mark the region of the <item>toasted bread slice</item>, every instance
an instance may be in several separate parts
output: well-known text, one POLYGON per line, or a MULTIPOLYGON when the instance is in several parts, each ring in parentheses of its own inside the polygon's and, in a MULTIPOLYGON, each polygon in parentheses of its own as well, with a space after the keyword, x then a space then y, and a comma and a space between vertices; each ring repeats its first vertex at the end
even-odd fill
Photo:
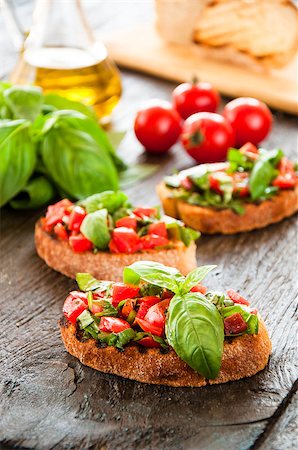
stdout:
POLYGON ((37 253, 46 263, 51 268, 71 278, 75 278, 77 272, 88 272, 98 279, 107 280, 122 281, 123 268, 135 262, 142 260, 149 260, 176 267, 181 273, 186 274, 197 266, 196 261, 196 245, 192 241, 188 248, 180 241, 175 241, 172 248, 158 250, 154 249, 132 254, 118 254, 99 251, 95 254, 90 251, 82 253, 74 253, 68 243, 53 237, 42 229, 41 222, 37 221, 35 229, 35 242, 37 253))
POLYGON ((192 387, 200 387, 209 384, 219 384, 251 376, 265 368, 271 351, 271 342, 264 324, 262 320, 259 321, 259 331, 257 335, 251 335, 247 334, 225 341, 221 369, 217 378, 213 380, 208 380, 192 369, 182 360, 178 356, 172 348, 165 354, 155 348, 141 349, 136 345, 128 345, 123 352, 118 351, 115 347, 109 346, 105 348, 98 348, 96 340, 90 339, 83 341, 79 339, 76 326, 63 319, 60 323, 60 328, 64 344, 67 351, 78 359, 85 365, 100 371, 120 376, 145 383, 165 385, 177 387, 187 386, 192 387))
POLYGON ((292 190, 283 190, 269 200, 263 201, 259 204, 245 203, 245 211, 243 215, 238 215, 231 208, 222 209, 218 209, 193 205, 181 200, 175 199, 170 189, 162 182, 157 187, 157 191, 166 214, 176 218, 180 218, 187 226, 200 231, 204 234, 233 234, 248 231, 265 227, 271 224, 276 223, 292 215, 298 211, 298 187, 292 190))

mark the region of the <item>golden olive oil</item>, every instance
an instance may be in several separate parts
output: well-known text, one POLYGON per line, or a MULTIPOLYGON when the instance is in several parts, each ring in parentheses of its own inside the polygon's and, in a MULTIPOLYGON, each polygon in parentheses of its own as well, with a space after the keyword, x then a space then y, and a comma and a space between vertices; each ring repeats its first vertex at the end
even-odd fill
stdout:
POLYGON ((96 48, 89 51, 72 48, 65 48, 61 47, 51 48, 44 47, 39 49, 31 49, 23 52, 18 65, 13 73, 11 77, 11 82, 19 84, 26 84, 31 83, 42 87, 45 93, 54 92, 66 97, 71 100, 82 102, 88 105, 93 106, 99 118, 104 122, 108 121, 112 111, 120 99, 121 93, 121 82, 119 73, 115 65, 109 58, 104 47, 96 43, 96 48))

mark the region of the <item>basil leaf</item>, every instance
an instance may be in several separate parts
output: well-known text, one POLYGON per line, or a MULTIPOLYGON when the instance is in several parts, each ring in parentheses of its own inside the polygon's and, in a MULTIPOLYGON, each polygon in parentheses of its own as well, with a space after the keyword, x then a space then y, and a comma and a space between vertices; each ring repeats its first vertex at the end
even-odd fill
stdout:
POLYGON ((17 194, 26 184, 34 169, 36 158, 36 154, 35 147, 31 139, 29 132, 29 122, 24 120, 17 120, 13 121, 5 120, 0 122, 0 206, 2 206, 17 194))
POLYGON ((86 292, 96 290, 99 292, 105 292, 113 283, 109 281, 103 281, 95 279, 91 274, 87 273, 77 273, 76 276, 76 281, 80 290, 84 292, 86 292))
POLYGON ((92 322, 92 323, 84 328, 84 337, 86 338, 90 338, 90 337, 94 339, 98 339, 98 327, 96 323, 94 322, 92 322))
POLYGON ((107 222, 108 216, 108 212, 106 209, 102 209, 89 214, 84 218, 84 219, 81 225, 80 230, 86 238, 90 240, 98 249, 103 250, 107 249, 110 241, 110 235, 107 222))
POLYGON ((104 309, 102 311, 94 314, 96 316, 94 317, 111 316, 117 316, 118 314, 118 309, 117 309, 107 300, 103 299, 99 299, 97 300, 93 300, 93 303, 98 306, 100 306, 104 309))
POLYGON ((248 158, 237 149, 233 148, 228 149, 227 159, 230 164, 229 172, 232 172, 239 171, 239 169, 247 170, 251 170, 253 166, 253 162, 248 160, 248 158))
POLYGON ((119 350, 123 350, 124 345, 128 344, 134 337, 135 335, 135 331, 131 328, 130 328, 118 333, 110 333, 100 332, 98 335, 98 339, 102 342, 106 343, 109 346, 113 346, 119 349, 119 350))
POLYGON ((275 167, 283 156, 283 152, 280 149, 268 151, 264 150, 260 150, 260 156, 254 165, 251 174, 249 181, 249 186, 251 194, 252 199, 255 200, 260 199, 264 195, 267 188, 275 176, 275 167))
POLYGON ((91 213, 104 208, 107 209, 110 214, 112 214, 125 205, 128 199, 127 195, 120 191, 107 191, 98 193, 88 197, 78 203, 86 209, 87 213, 91 213))
POLYGON ((186 362, 190 367, 208 379, 213 379, 217 377, 220 369, 223 351, 224 337, 224 330, 222 318, 216 307, 203 296, 197 293, 190 293, 182 296, 176 295, 171 299, 166 322, 166 336, 169 343, 174 349, 180 358, 186 362))
POLYGON ((55 191, 52 185, 47 178, 43 176, 39 176, 28 181, 28 182, 13 200, 10 201, 10 205, 15 209, 30 209, 39 207, 50 202, 50 201, 55 195, 55 191))
POLYGON ((135 342, 137 342, 142 339, 146 337, 148 337, 152 338, 155 342, 159 343, 162 348, 164 349, 168 349, 168 346, 165 340, 162 338, 158 336, 154 335, 150 333, 144 332, 136 332, 134 339, 135 342))
POLYGON ((40 114, 43 102, 43 96, 41 88, 34 86, 22 86, 16 85, 6 89, 3 93, 4 98, 6 104, 12 113, 14 119, 26 119, 30 121, 34 121, 36 117, 40 114))
POLYGON ((198 239, 201 235, 201 233, 197 231, 187 227, 180 227, 180 238, 184 245, 188 247, 191 243, 192 242, 198 239))
POLYGON ((243 318, 247 324, 247 328, 244 332, 239 334, 257 334, 258 332, 258 318, 256 314, 252 314, 248 311, 247 311, 242 307, 238 305, 233 305, 235 306, 226 307, 221 309, 220 313, 221 313, 224 319, 236 313, 240 313, 243 318))
POLYGON ((90 312, 86 309, 77 317, 77 321, 80 323, 80 327, 83 329, 87 327, 89 325, 94 322, 94 319, 92 317, 90 312))
POLYGON ((95 112, 91 107, 80 102, 73 101, 54 93, 49 93, 44 96, 44 103, 43 108, 47 107, 50 110, 56 110, 54 109, 63 110, 73 110, 77 111, 94 120, 95 120, 97 123, 98 119, 95 112))
POLYGON ((209 272, 213 270, 217 266, 213 265, 205 266, 198 267, 193 270, 187 275, 183 284, 182 285, 180 292, 182 296, 184 293, 188 293, 191 289, 193 287, 201 282, 209 272))
POLYGON ((177 294, 180 290, 180 284, 186 279, 179 272, 177 269, 170 267, 165 266, 156 262, 150 261, 140 261, 132 264, 124 269, 123 275, 124 283, 129 284, 138 285, 141 280, 142 280, 167 289, 177 294))
POLYGON ((160 287, 156 285, 154 285, 150 283, 145 283, 141 285, 140 290, 140 295, 141 297, 152 296, 157 296, 161 297, 162 294, 164 290, 160 287))

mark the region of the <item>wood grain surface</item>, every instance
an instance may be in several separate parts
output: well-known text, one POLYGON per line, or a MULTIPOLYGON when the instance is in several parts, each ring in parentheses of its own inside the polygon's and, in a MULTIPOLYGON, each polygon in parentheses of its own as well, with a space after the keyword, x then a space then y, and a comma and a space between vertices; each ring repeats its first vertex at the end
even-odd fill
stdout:
MULTIPOLYGON (((42 211, 17 212, 5 207, 1 212, 1 235, 0 258, 1 269, 0 386, 0 448, 60 449, 134 449, 190 449, 233 450, 255 449, 286 450, 297 448, 296 421, 297 337, 297 223, 295 217, 263 230, 235 236, 202 237, 198 243, 197 264, 217 264, 218 268, 208 278, 208 287, 241 290, 259 309, 267 324, 273 345, 273 351, 268 367, 262 372, 252 378, 229 384, 196 389, 144 385, 114 376, 102 374, 84 366, 65 352, 59 334, 58 323, 64 298, 69 290, 75 288, 75 283, 49 269, 36 255, 33 240, 34 223, 42 211)), ((129 130, 120 152, 127 161, 147 161, 137 143, 131 130, 134 114, 142 101, 152 97, 168 98, 174 84, 122 70, 123 98, 114 115, 114 128, 129 130)), ((117 27, 150 14, 150 2, 115 1, 97 2, 89 0, 85 4, 92 26, 102 29, 117 27)), ((127 190, 135 203, 157 204, 155 184, 174 168, 182 169, 193 164, 178 145, 166 157, 160 160, 160 172, 127 190)), ((293 117, 275 112, 273 131, 263 146, 283 148, 287 155, 294 158, 297 151, 297 125, 293 117)), ((0 16, 0 76, 4 76, 11 70, 15 55, 7 39, 0 16)), ((19 1, 19 12, 25 20, 30 12, 31 3, 19 1)))

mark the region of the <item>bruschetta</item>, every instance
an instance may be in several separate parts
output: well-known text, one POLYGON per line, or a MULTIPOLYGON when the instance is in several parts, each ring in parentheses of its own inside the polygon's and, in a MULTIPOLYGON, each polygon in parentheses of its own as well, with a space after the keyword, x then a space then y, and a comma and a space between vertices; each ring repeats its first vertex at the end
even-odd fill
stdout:
POLYGON ((165 216, 161 217, 157 208, 132 207, 127 200, 127 196, 121 192, 107 191, 90 197, 76 204, 67 199, 62 200, 55 204, 48 207, 45 217, 41 218, 36 224, 35 231, 35 242, 38 255, 52 268, 71 278, 75 278, 76 272, 85 271, 100 279, 106 279, 121 280, 124 267, 138 260, 150 260, 178 267, 182 273, 186 273, 196 267, 196 246, 194 241, 199 237, 199 233, 184 226, 182 222, 165 216))
POLYGON ((185 224, 205 234, 231 234, 259 229, 280 221, 296 213, 298 209, 298 193, 297 176, 293 163, 286 158, 281 150, 271 150, 257 149, 254 145, 247 143, 240 149, 229 149, 227 161, 222 163, 203 164, 180 172, 176 175, 165 177, 164 181, 158 185, 157 191, 166 214, 176 218, 180 218, 185 224))
POLYGON ((66 350, 86 365, 99 371, 120 376, 141 382, 179 387, 184 386, 200 387, 209 384, 217 384, 252 376, 266 367, 271 350, 271 343, 265 326, 256 309, 252 308, 246 299, 231 289, 224 293, 214 292, 201 284, 204 276, 216 266, 205 266, 196 268, 185 277, 176 269, 148 261, 142 261, 125 268, 122 283, 95 280, 90 274, 82 273, 77 274, 77 280, 80 290, 71 292, 65 300, 63 308, 63 317, 60 322, 61 334, 66 350))

